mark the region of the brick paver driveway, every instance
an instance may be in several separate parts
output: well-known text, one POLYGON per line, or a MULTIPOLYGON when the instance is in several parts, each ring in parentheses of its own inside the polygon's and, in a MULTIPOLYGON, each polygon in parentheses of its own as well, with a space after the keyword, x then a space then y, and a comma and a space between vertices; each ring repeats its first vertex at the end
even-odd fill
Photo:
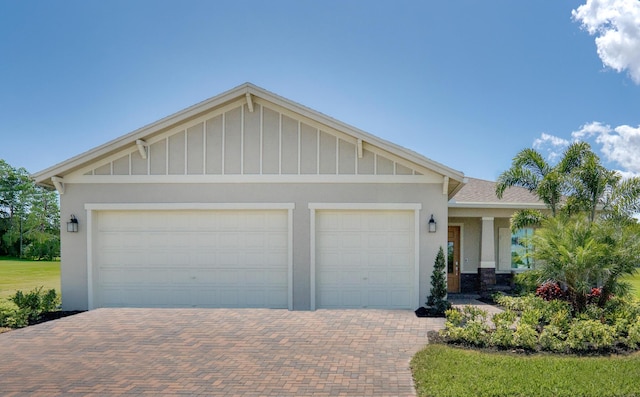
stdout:
POLYGON ((295 395, 342 396, 406 396, 415 395, 409 364, 412 355, 427 343, 426 332, 443 326, 443 319, 416 318, 411 311, 357 310, 320 310, 315 312, 257 309, 100 309, 0 335, 0 395, 153 395, 276 396, 295 395))

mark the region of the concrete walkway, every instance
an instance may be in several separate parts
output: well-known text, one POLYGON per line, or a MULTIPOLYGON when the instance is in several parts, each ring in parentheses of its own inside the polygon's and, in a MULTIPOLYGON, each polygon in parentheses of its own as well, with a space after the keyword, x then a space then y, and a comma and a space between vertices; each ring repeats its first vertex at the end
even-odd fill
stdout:
POLYGON ((443 328, 444 319, 418 318, 410 311, 362 310, 320 310, 313 312, 259 309, 100 309, 0 335, 0 392, 3 396, 136 395, 279 396, 415 396, 409 362, 411 357, 427 343, 427 331, 443 328))

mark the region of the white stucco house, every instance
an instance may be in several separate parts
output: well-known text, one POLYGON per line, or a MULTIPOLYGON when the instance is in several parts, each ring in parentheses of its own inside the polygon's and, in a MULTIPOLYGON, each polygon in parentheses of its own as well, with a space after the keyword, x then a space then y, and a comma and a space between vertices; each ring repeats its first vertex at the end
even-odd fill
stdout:
POLYGON ((460 268, 450 265, 450 291, 478 288, 482 273, 511 272, 498 264, 500 234, 516 204, 476 200, 473 192, 458 197, 471 187, 463 173, 248 83, 244 84, 33 175, 36 182, 59 190, 62 226, 61 278, 63 310, 79 310, 107 307, 259 307, 310 310, 321 308, 373 308, 414 309, 424 304, 429 291, 433 264, 439 247, 454 246, 460 268), (77 231, 67 231, 66 222, 74 223, 77 231), (458 232, 458 241, 451 243, 452 230, 458 232))

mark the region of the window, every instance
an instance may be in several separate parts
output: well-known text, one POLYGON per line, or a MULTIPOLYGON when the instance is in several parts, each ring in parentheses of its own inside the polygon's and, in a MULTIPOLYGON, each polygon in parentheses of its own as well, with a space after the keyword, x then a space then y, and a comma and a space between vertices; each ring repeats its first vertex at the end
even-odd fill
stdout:
POLYGON ((533 258, 531 257, 532 251, 531 240, 534 230, 533 228, 522 228, 511 235, 511 269, 529 269, 534 267, 533 258))

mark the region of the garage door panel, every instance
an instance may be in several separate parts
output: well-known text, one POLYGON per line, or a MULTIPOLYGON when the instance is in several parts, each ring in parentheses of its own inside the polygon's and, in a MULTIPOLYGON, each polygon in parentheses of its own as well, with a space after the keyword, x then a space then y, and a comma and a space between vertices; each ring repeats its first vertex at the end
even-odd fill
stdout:
POLYGON ((316 210, 316 306, 322 308, 412 308, 415 268, 415 211, 359 210, 316 210))
POLYGON ((188 307, 263 307, 284 308, 288 307, 288 215, 286 210, 252 211, 224 210, 205 211, 106 211, 97 213, 97 251, 95 269, 95 306, 188 307))
POLYGON ((399 290, 391 291, 391 300, 393 307, 403 308, 403 306, 407 300, 410 300, 411 298, 409 291, 403 289, 399 290))
POLYGON ((404 287, 411 283, 414 276, 413 272, 407 271, 402 272, 401 270, 396 272, 389 272, 386 277, 387 281, 392 285, 404 287))
POLYGON ((376 290, 377 289, 372 289, 367 292, 367 302, 369 308, 388 308, 390 305, 390 301, 388 291, 384 289, 376 290))

